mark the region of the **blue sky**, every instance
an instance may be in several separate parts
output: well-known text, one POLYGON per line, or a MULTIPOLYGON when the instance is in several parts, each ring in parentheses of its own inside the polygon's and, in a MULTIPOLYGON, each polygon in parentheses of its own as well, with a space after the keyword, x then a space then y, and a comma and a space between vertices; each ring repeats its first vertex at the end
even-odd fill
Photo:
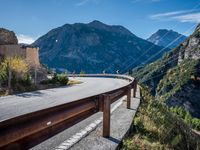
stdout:
POLYGON ((159 29, 172 29, 188 36, 194 30, 194 26, 200 21, 200 0, 0 0, 1 6, 0 21, 0 27, 7 28, 14 31, 17 35, 20 41, 27 43, 31 43, 31 42, 47 32, 52 29, 67 23, 72 23, 79 22, 86 23, 90 22, 94 20, 98 20, 104 23, 112 25, 121 25, 129 29, 133 33, 138 36, 146 39, 148 37, 153 33, 159 29))

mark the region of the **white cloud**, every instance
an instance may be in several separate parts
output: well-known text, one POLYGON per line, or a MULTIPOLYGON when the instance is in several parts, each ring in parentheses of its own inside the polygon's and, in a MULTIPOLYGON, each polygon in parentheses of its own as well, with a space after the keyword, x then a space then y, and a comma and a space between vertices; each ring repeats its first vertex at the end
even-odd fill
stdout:
POLYGON ((190 9, 192 10, 185 10, 175 11, 162 13, 154 14, 150 16, 151 19, 156 20, 169 21, 176 20, 182 22, 188 22, 199 23, 200 21, 200 12, 197 11, 199 10, 190 9))
POLYGON ((18 40, 18 43, 31 44, 35 41, 35 38, 32 37, 27 35, 22 34, 18 34, 17 36, 18 40))
POLYGON ((200 23, 200 13, 193 13, 189 14, 177 16, 171 17, 174 19, 178 20, 182 22, 187 22, 200 23))
POLYGON ((179 11, 175 11, 162 13, 154 14, 150 16, 150 18, 155 19, 159 19, 163 17, 168 17, 181 14, 190 12, 193 10, 181 10, 179 11))

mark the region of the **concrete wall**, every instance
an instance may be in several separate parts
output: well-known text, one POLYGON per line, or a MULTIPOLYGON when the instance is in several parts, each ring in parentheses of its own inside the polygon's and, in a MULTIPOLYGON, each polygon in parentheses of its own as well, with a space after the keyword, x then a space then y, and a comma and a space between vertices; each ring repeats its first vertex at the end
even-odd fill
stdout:
POLYGON ((37 67, 38 68, 40 67, 39 58, 39 53, 38 55, 39 48, 35 48, 27 47, 23 48, 19 45, 0 45, 0 56, 3 57, 12 57, 17 56, 22 58, 26 60, 30 67, 33 68, 37 67))
POLYGON ((38 50, 39 52, 39 48, 31 48, 27 47, 26 50, 26 60, 29 64, 31 67, 38 67, 36 68, 40 67, 39 57, 38 50))
POLYGON ((25 60, 26 56, 26 50, 21 48, 19 45, 0 45, 0 54, 1 56, 10 57, 18 56, 24 58, 25 60))

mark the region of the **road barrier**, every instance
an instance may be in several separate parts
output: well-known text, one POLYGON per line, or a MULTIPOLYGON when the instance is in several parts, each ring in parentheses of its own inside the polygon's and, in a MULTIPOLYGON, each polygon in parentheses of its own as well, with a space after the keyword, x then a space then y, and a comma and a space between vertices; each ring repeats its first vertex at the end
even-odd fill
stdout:
POLYGON ((26 114, 0 122, 0 150, 5 150, 3 149, 10 150, 27 149, 32 147, 51 137, 60 132, 66 129, 83 120, 96 113, 102 111, 103 113, 103 137, 110 137, 110 108, 112 103, 116 101, 123 96, 127 95, 127 108, 129 109, 131 105, 131 95, 135 96, 136 91, 137 87, 137 82, 132 77, 124 75, 104 74, 84 74, 80 75, 68 75, 75 77, 107 77, 124 79, 130 82, 126 85, 117 89, 89 97, 64 104, 57 106, 26 114), (132 93, 133 88, 133 95, 132 93))

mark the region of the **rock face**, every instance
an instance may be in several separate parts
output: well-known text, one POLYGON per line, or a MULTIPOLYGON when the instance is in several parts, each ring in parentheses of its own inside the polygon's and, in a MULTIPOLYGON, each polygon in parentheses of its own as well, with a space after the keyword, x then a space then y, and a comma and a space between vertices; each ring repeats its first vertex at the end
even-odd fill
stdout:
POLYGON ((9 45, 18 44, 18 41, 16 36, 14 32, 12 31, 6 30, 8 29, 0 28, 0 45, 9 45))
POLYGON ((163 58, 148 65, 143 68, 139 69, 134 72, 134 76, 138 78, 141 82, 149 86, 152 92, 157 98, 157 99, 161 100, 165 102, 170 106, 181 106, 188 110, 194 116, 200 118, 200 59, 200 26, 199 24, 193 34, 176 48, 163 57, 163 58))
MULTIPOLYGON (((46 34, 35 41, 34 46, 40 47, 40 58, 41 62, 48 65, 49 67, 58 69, 59 70, 67 70, 71 72, 76 71, 74 72, 78 73, 82 70, 88 73, 101 73, 105 70, 107 73, 115 73, 117 69, 121 72, 124 72, 131 68, 136 66, 144 61, 150 56, 163 48, 158 46, 157 46, 132 34, 129 30, 121 26, 111 25, 107 25, 102 23, 98 21, 94 21, 87 24, 80 23, 70 24, 66 24, 50 31, 46 34), (139 59, 137 58, 147 49, 153 46, 153 50, 149 51, 139 59)), ((155 58, 155 59, 159 58, 164 52, 155 58)))
POLYGON ((179 62, 183 61, 183 60, 188 58, 197 59, 195 60, 200 59, 200 25, 198 25, 195 31, 189 39, 188 39, 180 45, 177 49, 179 53, 179 62))
POLYGON ((159 30, 155 33, 152 35, 147 39, 148 41, 160 46, 166 47, 167 46, 174 41, 175 42, 168 47, 172 49, 175 48, 184 41, 185 41, 187 37, 176 32, 172 30, 162 29, 159 30))

